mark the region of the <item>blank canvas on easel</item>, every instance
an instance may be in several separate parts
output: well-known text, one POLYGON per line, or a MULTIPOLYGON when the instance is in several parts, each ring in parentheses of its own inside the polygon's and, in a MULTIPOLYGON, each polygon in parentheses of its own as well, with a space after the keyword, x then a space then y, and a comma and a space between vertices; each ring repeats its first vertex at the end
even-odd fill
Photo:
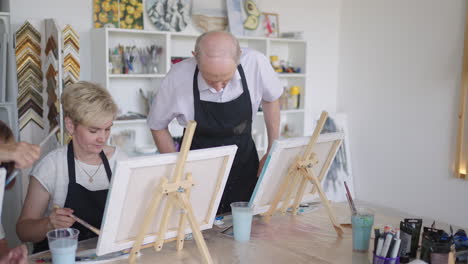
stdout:
MULTIPOLYGON (((270 152, 252 196, 250 202, 254 207, 254 214, 261 214, 266 212, 269 208, 288 172, 288 170, 295 161, 295 159, 303 153, 309 142, 310 137, 301 137, 297 138, 283 139, 275 141, 270 152)), ((326 159, 330 155, 334 158, 338 149, 333 147, 334 143, 342 140, 344 136, 342 133, 329 133, 327 134, 321 134, 313 148, 313 152, 316 153, 318 162, 312 169, 315 175, 320 175, 323 169, 325 176, 330 168, 324 166, 326 159)), ((312 193, 313 185, 308 183, 302 202, 310 202, 316 199, 317 195, 312 193)), ((282 206, 281 202, 278 206, 282 206)))
MULTIPOLYGON (((108 197, 97 248, 97 254, 100 255, 125 249, 132 248, 144 219, 146 211, 149 206, 154 192, 163 178, 167 178, 170 182, 173 175, 178 153, 171 153, 144 157, 139 157, 117 162, 108 197)), ((214 219, 232 164, 237 147, 233 145, 214 148, 189 151, 184 174, 191 173, 195 185, 191 188, 190 201, 193 207, 194 213, 200 225, 200 230, 208 229, 212 227, 214 219)), ((163 198, 155 218, 144 238, 143 245, 156 241, 163 211, 167 200, 163 198)), ((169 239, 177 236, 177 230, 179 222, 180 211, 174 210, 171 216, 165 238, 169 239)), ((187 226, 184 233, 190 233, 191 229, 187 226)))

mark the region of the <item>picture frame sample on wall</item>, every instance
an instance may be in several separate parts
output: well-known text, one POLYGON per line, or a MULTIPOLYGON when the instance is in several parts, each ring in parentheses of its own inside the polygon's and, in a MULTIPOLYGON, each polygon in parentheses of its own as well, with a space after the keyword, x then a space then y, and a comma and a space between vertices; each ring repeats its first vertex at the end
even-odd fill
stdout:
POLYGON ((135 29, 143 29, 143 0, 94 0, 94 4, 93 8, 94 10, 93 19, 95 28, 110 27, 114 28, 135 29))
MULTIPOLYGON (((111 182, 96 252, 99 256, 105 254, 131 248, 134 244, 154 195, 158 190, 159 184, 165 179, 172 183, 179 153, 170 153, 132 158, 116 162, 114 175, 111 182)), ((185 165, 183 175, 190 174, 194 184, 189 191, 189 200, 201 231, 212 227, 214 220, 237 148, 238 147, 234 145, 189 151, 185 165)), ((167 204, 168 196, 164 195, 157 209, 156 215, 144 237, 143 244, 147 244, 157 240, 164 211, 167 204)), ((178 226, 180 222, 180 218, 184 213, 179 210, 173 210, 169 218, 168 228, 165 234, 165 239, 176 237, 178 233, 178 226)), ((186 221, 187 226, 183 229, 185 234, 193 232, 186 221)))
POLYGON ((275 13, 269 13, 263 12, 262 15, 262 27, 264 32, 264 36, 267 37, 272 37, 277 38, 280 36, 279 29, 279 15, 275 13))
POLYGON ((146 10, 148 18, 153 25, 159 30, 163 31, 167 31, 178 32, 183 31, 190 22, 190 0, 180 0, 176 1, 166 0, 146 0, 146 10))

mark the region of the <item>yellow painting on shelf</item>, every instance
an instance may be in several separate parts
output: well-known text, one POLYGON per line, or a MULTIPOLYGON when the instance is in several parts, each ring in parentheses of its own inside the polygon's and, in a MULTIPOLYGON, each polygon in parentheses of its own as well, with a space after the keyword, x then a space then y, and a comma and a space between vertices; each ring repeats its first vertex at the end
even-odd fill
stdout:
POLYGON ((143 5, 142 0, 94 0, 94 10, 93 14, 94 26, 95 28, 110 27, 116 28, 135 29, 143 29, 143 5))

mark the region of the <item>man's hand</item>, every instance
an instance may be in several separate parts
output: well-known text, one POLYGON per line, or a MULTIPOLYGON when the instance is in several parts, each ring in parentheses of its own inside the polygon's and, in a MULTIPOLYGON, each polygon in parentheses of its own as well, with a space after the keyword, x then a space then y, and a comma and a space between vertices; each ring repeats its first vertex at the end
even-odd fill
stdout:
POLYGON ((15 162, 15 168, 24 168, 31 167, 36 160, 40 157, 40 149, 39 145, 31 144, 24 142, 15 143, 3 144, 0 145, 0 161, 11 162, 11 161, 15 162))
POLYGON ((0 264, 26 264, 28 263, 27 258, 27 253, 28 255, 27 249, 25 245, 21 245, 9 251, 7 255, 6 255, 0 259, 0 264))

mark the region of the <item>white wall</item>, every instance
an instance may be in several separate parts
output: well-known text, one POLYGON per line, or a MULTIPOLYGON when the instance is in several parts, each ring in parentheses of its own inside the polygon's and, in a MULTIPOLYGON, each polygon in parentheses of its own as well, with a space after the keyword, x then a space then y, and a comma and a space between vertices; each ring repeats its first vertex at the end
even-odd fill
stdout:
POLYGON ((453 179, 452 168, 455 151, 458 101, 460 82, 466 4, 464 0, 443 1, 439 0, 355 0, 342 2, 340 36, 338 99, 338 110, 348 113, 355 190, 359 199, 397 208, 418 215, 430 217, 468 228, 468 211, 466 205, 468 198, 468 181, 453 179))
MULTIPOLYGON (((338 62, 339 58, 338 53, 340 37, 339 34, 341 0, 299 0, 279 1, 257 0, 258 5, 266 12, 279 13, 279 29, 284 32, 289 31, 304 31, 304 39, 308 41, 309 46, 307 60, 307 110, 307 116, 311 118, 318 117, 317 113, 323 110, 334 112, 336 111, 336 95, 338 84, 338 62)), ((312 134, 312 121, 305 124, 307 134, 312 134)))

